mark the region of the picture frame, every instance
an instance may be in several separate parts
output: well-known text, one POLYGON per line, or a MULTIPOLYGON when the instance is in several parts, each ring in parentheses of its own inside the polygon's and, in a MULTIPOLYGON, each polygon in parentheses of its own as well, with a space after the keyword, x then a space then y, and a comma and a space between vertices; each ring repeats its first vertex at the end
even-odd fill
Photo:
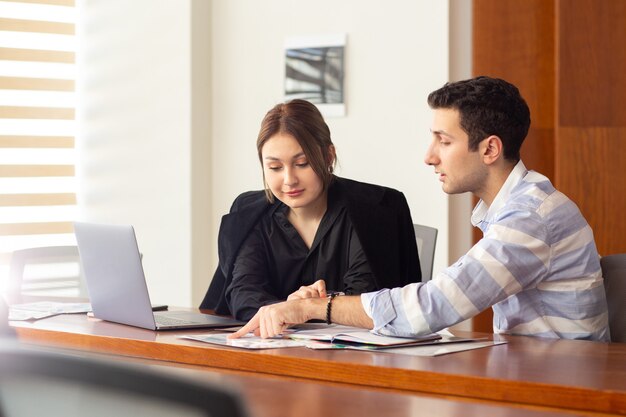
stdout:
POLYGON ((284 90, 285 100, 300 98, 311 102, 316 105, 324 116, 333 117, 345 116, 346 112, 344 83, 345 75, 345 62, 346 34, 333 34, 329 35, 296 36, 285 39, 285 77, 284 90))

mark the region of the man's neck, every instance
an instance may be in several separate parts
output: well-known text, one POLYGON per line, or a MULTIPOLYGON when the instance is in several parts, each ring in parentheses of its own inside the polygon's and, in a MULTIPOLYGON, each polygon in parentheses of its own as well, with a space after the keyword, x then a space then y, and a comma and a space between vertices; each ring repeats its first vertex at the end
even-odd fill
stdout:
POLYGON ((490 171, 486 182, 484 188, 474 193, 477 197, 483 201, 487 206, 491 206, 494 200, 514 168, 516 166, 516 162, 501 161, 503 162, 497 166, 493 166, 490 171))

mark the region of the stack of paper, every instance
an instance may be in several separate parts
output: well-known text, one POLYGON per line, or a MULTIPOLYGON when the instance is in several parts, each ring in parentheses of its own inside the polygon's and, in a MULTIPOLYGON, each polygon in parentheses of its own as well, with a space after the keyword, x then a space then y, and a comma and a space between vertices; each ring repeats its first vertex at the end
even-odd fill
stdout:
POLYGON ((247 349, 269 349, 276 348, 299 347, 305 347, 306 343, 303 341, 299 341, 283 338, 283 337, 263 339, 250 334, 237 339, 228 339, 228 336, 233 333, 211 333, 213 334, 201 335, 188 335, 180 336, 180 338, 188 339, 208 343, 247 349))
MULTIPOLYGON (((442 339, 442 336, 438 334, 432 334, 407 338, 401 337, 394 337, 379 335, 369 331, 348 326, 332 325, 322 329, 302 329, 297 327, 292 329, 288 336, 292 339, 325 342, 335 345, 342 345, 340 346, 331 346, 328 348, 347 348, 348 346, 373 348, 380 349, 396 347, 403 347, 421 345, 442 339)), ((319 348, 324 345, 309 345, 314 348, 319 348)))
POLYGON ((22 320, 34 320, 60 314, 86 313, 91 311, 91 305, 88 303, 67 303, 42 301, 43 302, 37 302, 22 304, 15 304, 10 306, 9 313, 9 320, 17 321, 22 320))
POLYGON ((214 333, 203 335, 186 335, 180 337, 187 339, 203 342, 247 349, 262 349, 296 347, 305 347, 313 349, 346 349, 376 351, 382 351, 386 353, 397 353, 420 356, 433 356, 497 345, 506 342, 496 342, 482 338, 462 338, 454 336, 445 330, 436 334, 408 338, 383 336, 375 334, 370 331, 347 326, 318 324, 305 324, 292 327, 287 330, 283 336, 267 339, 262 339, 251 334, 238 339, 228 339, 229 333, 214 333))

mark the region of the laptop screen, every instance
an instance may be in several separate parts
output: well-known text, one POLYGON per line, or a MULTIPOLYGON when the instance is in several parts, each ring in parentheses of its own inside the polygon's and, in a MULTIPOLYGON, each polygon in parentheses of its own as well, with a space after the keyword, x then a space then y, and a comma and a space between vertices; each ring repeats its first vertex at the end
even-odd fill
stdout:
POLYGON ((155 324, 140 255, 133 226, 127 225, 113 225, 76 222, 74 227, 85 278, 94 316, 101 319, 155 330, 155 324))

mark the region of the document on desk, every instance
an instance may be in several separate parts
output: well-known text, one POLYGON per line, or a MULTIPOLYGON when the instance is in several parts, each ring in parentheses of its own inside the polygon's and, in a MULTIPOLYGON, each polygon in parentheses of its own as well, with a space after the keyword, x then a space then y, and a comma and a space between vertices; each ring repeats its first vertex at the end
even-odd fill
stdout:
POLYGON ((11 305, 9 309, 9 320, 16 321, 35 320, 60 314, 69 314, 86 313, 92 310, 90 303, 68 303, 58 302, 42 301, 38 302, 11 305))
POLYGON ((443 344, 439 343, 428 345, 413 347, 388 349, 381 352, 419 356, 438 356, 458 352, 483 348, 506 344, 506 341, 498 341, 486 340, 482 341, 478 340, 472 340, 474 341, 469 341, 443 344))
POLYGON ((309 328, 301 328, 297 326, 291 329, 290 337, 297 340, 308 340, 307 347, 313 349, 343 349, 373 351, 379 351, 387 353, 404 354, 419 356, 434 356, 497 345, 507 342, 496 342, 483 338, 465 338, 455 336, 446 330, 433 334, 411 338, 404 338, 383 336, 367 331, 347 326, 334 325, 325 327, 309 328))
POLYGON ((496 342, 482 338, 463 338, 454 336, 446 331, 435 334, 411 338, 391 337, 378 335, 366 330, 347 326, 333 325, 306 324, 295 326, 286 330, 282 337, 264 339, 250 334, 238 339, 230 339, 226 338, 232 333, 223 333, 200 335, 184 335, 179 338, 233 347, 248 349, 265 349, 295 347, 305 347, 318 350, 341 349, 372 351, 379 351, 387 353, 396 353, 420 356, 437 356, 449 353, 497 345, 505 342, 496 342))
POLYGON ((436 356, 499 345, 507 343, 506 341, 494 341, 482 339, 469 339, 444 336, 437 340, 427 341, 417 344, 397 346, 383 346, 363 345, 336 343, 321 342, 312 340, 307 343, 306 347, 317 350, 340 349, 368 351, 374 351, 383 353, 402 354, 416 356, 436 356))
POLYGON ((303 341, 298 341, 287 338, 271 338, 265 339, 249 334, 237 339, 230 339, 226 338, 233 333, 213 333, 215 334, 199 335, 184 335, 179 337, 181 338, 225 346, 247 349, 270 349, 277 348, 302 347, 307 344, 303 341))
POLYGON ((282 337, 263 339, 250 334, 238 339, 228 339, 227 336, 231 333, 225 333, 201 335, 189 335, 179 336, 182 338, 227 346, 249 349, 261 349, 295 347, 305 347, 331 349, 340 349, 344 347, 336 343, 362 345, 380 347, 387 347, 408 346, 441 338, 440 335, 435 334, 417 338, 404 338, 380 336, 366 330, 347 326, 333 325, 305 324, 287 329, 282 337))
POLYGON ((379 335, 367 330, 348 326, 338 325, 328 325, 324 328, 317 328, 311 329, 296 327, 290 329, 289 337, 296 340, 308 340, 338 344, 349 344, 369 346, 377 348, 384 348, 417 345, 434 341, 443 338, 438 334, 431 334, 423 336, 407 337, 395 337, 379 335))

